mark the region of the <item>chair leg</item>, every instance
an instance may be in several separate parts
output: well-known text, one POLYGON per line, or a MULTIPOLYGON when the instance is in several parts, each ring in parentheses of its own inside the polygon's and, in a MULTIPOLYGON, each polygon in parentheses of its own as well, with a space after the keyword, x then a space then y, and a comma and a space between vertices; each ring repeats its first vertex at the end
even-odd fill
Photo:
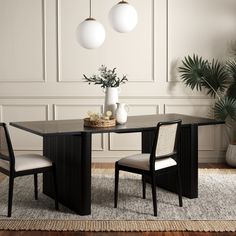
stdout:
POLYGON ((34 186, 35 200, 38 200, 38 178, 37 174, 38 173, 34 174, 34 186))
POLYGON ((59 210, 58 197, 58 190, 57 179, 56 168, 54 163, 53 168, 53 175, 54 189, 55 206, 55 209, 58 210, 59 210))
POLYGON ((181 207, 183 206, 182 199, 182 184, 181 179, 179 165, 177 168, 177 177, 176 179, 177 183, 177 187, 179 202, 179 206, 181 207))
POLYGON ((155 173, 156 172, 152 173, 151 179, 152 187, 152 196, 153 202, 154 216, 157 216, 157 206, 156 191, 156 177, 155 173))
POLYGON ((146 199, 146 184, 145 175, 142 175, 142 183, 143 195, 143 199, 146 199))
POLYGON ((14 181, 14 177, 10 175, 9 178, 9 186, 8 201, 8 217, 11 217, 12 207, 13 193, 14 181))
POLYGON ((119 169, 118 164, 116 161, 115 168, 115 189, 114 204, 114 208, 117 208, 118 196, 118 191, 119 177, 119 169))

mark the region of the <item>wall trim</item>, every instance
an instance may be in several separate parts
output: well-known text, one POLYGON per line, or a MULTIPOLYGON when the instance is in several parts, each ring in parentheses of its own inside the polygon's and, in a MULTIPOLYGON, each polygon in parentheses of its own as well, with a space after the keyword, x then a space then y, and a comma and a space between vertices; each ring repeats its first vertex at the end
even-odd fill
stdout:
MULTIPOLYGON (((69 95, 62 96, 64 95, 59 96, 51 95, 53 96, 48 95, 44 96, 5 96, 0 95, 0 99, 90 99, 88 100, 95 99, 104 99, 104 96, 73 96, 67 96, 69 95)), ((194 100, 205 100, 212 101, 215 99, 212 99, 206 96, 182 96, 162 95, 164 96, 153 96, 141 95, 139 96, 119 96, 120 99, 163 99, 172 99, 170 100, 176 99, 183 100, 181 99, 194 100)))

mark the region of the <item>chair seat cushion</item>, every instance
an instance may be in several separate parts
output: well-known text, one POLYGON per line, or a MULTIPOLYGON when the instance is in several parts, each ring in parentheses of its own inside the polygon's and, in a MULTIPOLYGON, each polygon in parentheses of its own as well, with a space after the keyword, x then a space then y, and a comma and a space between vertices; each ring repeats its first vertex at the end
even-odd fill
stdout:
MULTIPOLYGON (((138 169, 146 170, 150 170, 150 163, 149 165, 150 154, 135 154, 137 155, 133 155, 120 159, 117 164, 121 165, 138 169)), ((174 159, 167 157, 169 158, 167 158, 156 160, 155 165, 155 170, 158 170, 173 166, 177 165, 176 161, 174 159)))
MULTIPOLYGON (((23 155, 19 155, 15 157, 15 172, 28 170, 41 168, 48 167, 52 166, 52 162, 47 158, 41 155, 37 154, 25 154, 23 155)), ((0 160, 0 166, 5 169, 9 170, 9 162, 4 160, 0 160)))

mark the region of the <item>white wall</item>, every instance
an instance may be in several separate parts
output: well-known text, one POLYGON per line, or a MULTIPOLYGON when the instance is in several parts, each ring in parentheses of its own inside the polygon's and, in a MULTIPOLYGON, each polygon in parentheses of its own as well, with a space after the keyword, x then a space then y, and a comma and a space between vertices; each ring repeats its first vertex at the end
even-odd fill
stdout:
MULTIPOLYGON (((203 116, 209 116, 212 101, 203 94, 193 92, 181 83, 176 69, 185 55, 196 53, 208 58, 216 57, 222 59, 227 58, 229 45, 236 39, 236 0, 132 0, 128 1, 137 9, 139 16, 139 23, 133 32, 126 34, 119 34, 111 29, 107 17, 109 10, 117 1, 113 0, 93 0, 93 17, 102 22, 106 29, 107 35, 104 45, 100 48, 95 50, 87 50, 80 47, 75 40, 75 30, 78 24, 88 17, 88 0, 0 0, 0 121, 36 120, 84 118, 88 110, 101 111, 104 99, 104 95, 100 87, 86 84, 82 82, 82 74, 90 75, 97 72, 97 68, 102 64, 112 68, 117 66, 119 75, 128 74, 129 82, 121 87, 120 100, 130 105, 130 115, 147 114, 179 113, 203 116)), ((126 135, 107 134, 94 136, 94 145, 93 160, 109 162, 126 154, 140 152, 140 135, 126 135)), ((199 154, 201 162, 214 162, 222 160, 226 144, 224 142, 220 126, 200 128, 199 141, 199 154)), ((42 147, 42 139, 32 134, 10 127, 11 135, 16 152, 40 151, 42 147)))

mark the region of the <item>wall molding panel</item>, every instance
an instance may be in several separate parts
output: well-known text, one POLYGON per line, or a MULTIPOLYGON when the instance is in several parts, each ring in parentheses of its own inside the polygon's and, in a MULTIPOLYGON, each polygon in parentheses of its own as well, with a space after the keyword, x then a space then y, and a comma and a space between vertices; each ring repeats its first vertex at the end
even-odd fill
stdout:
POLYGON ((46 81, 46 13, 45 0, 34 0, 35 6, 29 2, 34 2, 31 0, 25 1, 28 5, 26 6, 21 5, 21 7, 14 6, 15 3, 20 4, 12 0, 3 0, 0 4, 0 9, 7 9, 7 17, 5 12, 0 12, 3 16, 3 18, 2 25, 0 22, 0 27, 4 33, 3 32, 4 37, 0 37, 0 49, 1 53, 0 58, 0 83, 41 83, 46 81), (27 10, 27 6, 30 7, 29 11, 34 7, 36 10, 41 9, 40 15, 38 14, 41 19, 37 19, 40 23, 37 22, 38 29, 37 35, 41 36, 41 41, 38 46, 35 47, 36 41, 36 36, 32 36, 32 39, 28 43, 24 43, 24 45, 20 45, 17 41, 28 41, 23 33, 27 33, 27 36, 34 35, 32 26, 36 26, 36 21, 34 25, 33 19, 36 20, 37 14, 22 12, 27 10), (33 69, 27 68, 27 64, 23 61, 26 61, 32 65, 35 70, 36 68, 38 72, 37 76, 34 72, 33 69), (24 15, 33 16, 29 21, 26 19, 22 20, 24 15), (12 72, 9 70, 11 66, 17 67, 12 72), (16 19, 16 21, 12 20, 13 21, 9 20, 11 16, 16 19), (28 51, 24 51, 21 48, 27 47, 28 51), (21 31, 14 29, 14 26, 18 28, 23 30, 21 31), (26 27, 29 22, 31 22, 31 27, 30 27, 26 27), (29 58, 30 56, 34 57, 34 61, 29 58), (34 53, 39 53, 36 55, 29 51, 35 51, 34 53), (35 60, 39 64, 33 64, 35 60), (16 75, 16 71, 21 75, 16 75), (15 36, 18 40, 13 39, 15 36), (41 48, 36 50, 33 48, 41 48), (20 20, 24 21, 21 24, 20 20), (8 24, 4 25, 5 21, 8 24), (41 59, 37 60, 39 56, 41 59), (24 28, 23 24, 25 24, 25 28, 24 28), (42 24, 40 27, 38 24, 42 24), (5 45, 7 41, 8 45, 5 45), (16 48, 17 45, 20 48, 16 48), (12 60, 14 64, 11 64, 12 60), (25 56, 25 52, 27 55, 25 56))
MULTIPOLYGON (((63 71, 62 67, 63 63, 62 40, 61 35, 62 37, 62 3, 63 1, 67 3, 67 4, 71 4, 71 2, 69 3, 65 0, 56 0, 57 22, 57 76, 57 82, 64 83, 79 83, 84 82, 81 80, 83 72, 79 75, 66 78, 63 75, 63 71)), ((156 41, 155 38, 155 4, 156 6, 155 0, 148 0, 149 3, 150 1, 149 15, 151 15, 151 24, 149 24, 151 28, 151 33, 150 31, 151 36, 150 39, 151 51, 150 49, 151 63, 150 76, 146 76, 142 77, 132 76, 132 74, 130 74, 130 83, 138 82, 139 83, 154 83, 156 80, 155 75, 156 75, 155 46, 156 41)), ((103 11, 107 13, 107 16, 109 11, 106 11, 106 7, 105 6, 109 4, 105 1, 99 3, 102 4, 104 7, 103 11)), ((117 3, 116 1, 112 0, 109 5, 111 7, 117 3)), ((81 22, 86 18, 87 18, 87 14, 84 14, 85 18, 81 18, 81 20, 77 22, 77 25, 81 22)), ((79 43, 75 42, 75 36, 76 26, 74 29, 74 42, 72 43, 76 43, 79 48, 79 43)), ((142 40, 139 41, 140 45, 144 44, 142 40)), ((134 57, 130 59, 135 62, 135 54, 134 57)), ((123 61, 123 57, 121 57, 120 61, 123 61)), ((105 21, 108 21, 107 17, 106 17, 105 21)), ((87 5, 83 5, 87 10, 86 6, 87 5)), ((105 36, 109 38, 109 35, 105 36)), ((136 40, 140 40, 137 37, 136 40)), ((75 53, 75 51, 71 52, 75 53)), ((79 9, 79 7, 76 8, 79 9)), ((106 44, 106 39, 105 42, 106 44)))

